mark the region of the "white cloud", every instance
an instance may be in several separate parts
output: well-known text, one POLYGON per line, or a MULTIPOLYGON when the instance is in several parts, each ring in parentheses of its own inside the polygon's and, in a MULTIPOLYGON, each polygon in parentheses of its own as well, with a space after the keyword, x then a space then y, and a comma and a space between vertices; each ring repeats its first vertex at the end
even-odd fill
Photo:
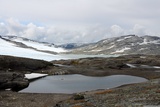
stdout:
POLYGON ((142 36, 146 34, 146 28, 144 26, 137 24, 135 24, 134 28, 133 26, 133 31, 132 32, 137 35, 141 35, 142 36))
POLYGON ((2 21, 0 24, 0 30, 1 34, 6 34, 7 33, 7 29, 4 23, 2 21))
POLYGON ((124 35, 124 31, 121 27, 117 25, 113 25, 112 27, 111 25, 111 35, 113 36, 117 36, 124 35))
MULTIPOLYGON (((0 30, 1 34, 6 34, 15 35, 32 39, 40 41, 44 41, 53 43, 57 44, 61 43, 65 43, 80 42, 78 43, 87 42, 95 42, 108 37, 112 37, 121 36, 127 34, 132 34, 143 35, 147 34, 147 30, 144 26, 137 24, 133 26, 133 28, 128 29, 124 29, 124 28, 118 25, 113 25, 109 27, 105 27, 107 26, 101 24, 81 25, 77 26, 73 25, 74 26, 70 25, 66 29, 67 25, 51 26, 37 26, 37 25, 33 23, 23 24, 19 22, 19 21, 12 18, 9 19, 7 19, 5 23, 1 22, 0 25, 0 30)), ((152 34, 151 31, 150 34, 152 34)))
POLYGON ((10 18, 5 21, 7 22, 6 25, 8 32, 7 34, 10 35, 19 35, 17 33, 23 32, 23 31, 25 28, 25 26, 19 23, 18 20, 12 19, 14 18, 10 18))

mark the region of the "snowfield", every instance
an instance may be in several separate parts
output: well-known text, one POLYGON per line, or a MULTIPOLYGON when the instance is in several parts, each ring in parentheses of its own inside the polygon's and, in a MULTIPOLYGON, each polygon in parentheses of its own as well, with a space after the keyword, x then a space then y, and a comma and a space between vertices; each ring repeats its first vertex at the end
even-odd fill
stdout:
POLYGON ((0 55, 7 55, 21 57, 36 59, 39 59, 49 61, 54 60, 63 59, 63 56, 50 54, 42 52, 37 51, 32 49, 26 48, 17 47, 15 44, 11 43, 0 38, 0 55))
POLYGON ((53 45, 41 43, 32 41, 25 41, 21 38, 12 38, 12 41, 19 42, 24 44, 30 47, 36 48, 38 50, 48 51, 60 53, 61 52, 66 52, 66 50, 62 48, 58 47, 56 47, 53 45))
MULTIPOLYGON (((19 47, 13 43, 10 42, 0 38, 0 55, 6 55, 20 57, 28 58, 37 59, 48 61, 66 59, 75 59, 79 58, 94 57, 112 57, 108 55, 86 55, 78 54, 80 55, 70 54, 58 54, 56 55, 43 52, 37 51, 33 49, 29 48, 25 48, 19 47)), ((37 47, 39 45, 38 43, 37 47)), ((37 43, 32 43, 35 44, 37 43)), ((32 40, 31 42, 33 42, 32 40)), ((59 50, 58 48, 57 50, 59 50)))

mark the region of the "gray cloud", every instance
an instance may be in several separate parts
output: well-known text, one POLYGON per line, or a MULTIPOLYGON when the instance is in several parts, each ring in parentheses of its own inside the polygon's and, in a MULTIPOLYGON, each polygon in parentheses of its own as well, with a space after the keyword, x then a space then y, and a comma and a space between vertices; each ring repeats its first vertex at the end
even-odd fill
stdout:
POLYGON ((24 0, 26 1, 18 0, 0 0, 0 34, 8 34, 21 36, 29 38, 43 41, 47 41, 56 43, 79 42, 93 42, 109 37, 122 36, 120 35, 130 34, 145 35, 147 34, 160 36, 159 26, 160 24, 160 11, 159 7, 160 1, 158 0, 109 0, 50 0, 24 0))

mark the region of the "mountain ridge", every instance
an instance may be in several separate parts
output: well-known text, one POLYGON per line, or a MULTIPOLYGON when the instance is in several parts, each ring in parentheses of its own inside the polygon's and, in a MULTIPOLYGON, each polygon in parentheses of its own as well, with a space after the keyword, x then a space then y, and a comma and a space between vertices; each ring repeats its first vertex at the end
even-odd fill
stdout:
POLYGON ((25 49, 29 49, 34 50, 40 52, 51 54, 86 54, 90 55, 97 54, 104 54, 109 55, 120 54, 160 54, 160 37, 156 36, 152 36, 146 35, 145 36, 129 35, 120 36, 120 37, 107 38, 94 43, 83 44, 82 42, 81 44, 75 43, 71 43, 60 45, 56 45, 52 43, 42 42, 37 41, 29 39, 23 37, 11 36, 9 35, 8 37, 7 35, 3 36, 0 35, 0 39, 1 39, 7 42, 11 43, 17 47, 25 49))
POLYGON ((123 36, 111 38, 104 39, 95 43, 90 44, 83 47, 77 48, 78 49, 74 49, 69 53, 80 54, 160 54, 160 37, 154 36, 145 35, 145 36, 130 35, 127 35, 123 36))

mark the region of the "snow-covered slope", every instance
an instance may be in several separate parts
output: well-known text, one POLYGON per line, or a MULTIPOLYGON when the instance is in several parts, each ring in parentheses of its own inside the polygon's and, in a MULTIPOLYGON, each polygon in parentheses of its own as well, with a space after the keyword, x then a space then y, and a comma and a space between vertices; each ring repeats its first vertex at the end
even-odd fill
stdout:
POLYGON ((4 36, 2 37, 11 41, 22 43, 29 47, 31 47, 41 51, 47 51, 59 53, 62 52, 66 52, 66 50, 60 47, 56 47, 54 44, 50 44, 45 42, 39 42, 32 40, 27 39, 25 38, 13 36, 4 36))
POLYGON ((93 43, 89 45, 83 47, 77 48, 79 49, 75 49, 70 53, 87 54, 160 54, 160 37, 152 36, 144 36, 140 37, 136 35, 127 35, 125 36, 117 37, 105 39, 93 44, 93 43))
POLYGON ((32 41, 26 41, 20 38, 16 37, 14 37, 14 39, 10 37, 4 36, 6 37, 0 36, 0 55, 6 55, 22 57, 37 59, 40 59, 49 61, 59 59, 63 58, 61 57, 63 56, 53 54, 53 53, 60 52, 64 52, 65 50, 61 48, 57 48, 53 46, 50 47, 49 44, 47 47, 47 44, 40 43, 32 41))
MULTIPOLYGON (((66 54, 62 54, 58 52, 66 52, 66 50, 62 48, 55 46, 57 45, 41 42, 39 42, 27 39, 28 38, 24 38, 13 36, 0 36, 0 55, 7 55, 21 57, 36 59, 39 59, 49 61, 55 60, 68 59, 73 59, 89 57, 98 57, 95 55, 80 55, 66 54)), ((108 57, 108 55, 103 55, 105 56, 100 56, 103 57, 108 57)))

